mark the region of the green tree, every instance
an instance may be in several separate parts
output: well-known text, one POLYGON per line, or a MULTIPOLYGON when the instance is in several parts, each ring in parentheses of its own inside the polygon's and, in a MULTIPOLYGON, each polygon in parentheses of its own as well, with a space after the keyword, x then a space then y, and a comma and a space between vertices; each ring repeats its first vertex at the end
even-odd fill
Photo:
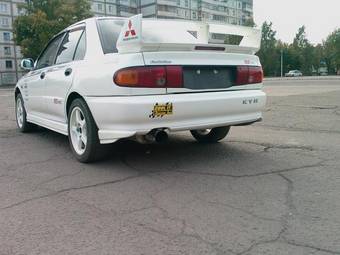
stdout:
POLYGON ((292 69, 291 62, 292 62, 291 55, 289 51, 289 46, 291 46, 287 43, 285 43, 280 40, 278 40, 276 47, 277 54, 280 55, 280 66, 281 64, 281 53, 282 51, 283 59, 283 75, 288 72, 288 71, 292 69))
POLYGON ((326 63, 326 59, 324 47, 322 44, 317 44, 317 45, 313 47, 313 51, 311 55, 312 55, 312 65, 314 70, 317 71, 322 67, 327 67, 326 63))
POLYGON ((340 73, 340 29, 336 30, 328 36, 326 40, 321 44, 314 45, 310 43, 307 37, 305 25, 299 28, 292 43, 285 43, 279 40, 276 40, 276 33, 272 28, 272 23, 265 22, 262 27, 262 42, 261 49, 258 54, 261 60, 263 67, 266 76, 278 76, 280 73, 280 59, 281 51, 283 54, 283 72, 285 73, 291 70, 299 69, 306 75, 317 75, 321 68, 327 68, 329 73, 340 73))
POLYGON ((262 26, 262 31, 261 48, 257 55, 258 55, 261 61, 263 66, 264 74, 267 76, 276 76, 279 74, 280 56, 277 50, 276 45, 277 47, 276 31, 274 31, 272 27, 272 23, 264 22, 262 26))
POLYGON ((294 58, 294 64, 293 62, 294 69, 298 69, 302 71, 304 74, 308 75, 312 74, 313 66, 313 51, 314 49, 312 44, 308 41, 306 33, 306 28, 307 27, 303 26, 299 28, 297 33, 291 46, 290 52, 291 54, 294 58))
POLYGON ((293 42, 293 46, 297 48, 305 48, 309 46, 309 42, 306 35, 306 28, 307 27, 303 26, 299 28, 297 33, 295 37, 293 42))
POLYGON ((330 72, 332 73, 336 73, 340 71, 340 29, 337 29, 327 37, 326 41, 324 42, 325 52, 325 56, 326 62, 330 72))
POLYGON ((19 6, 19 8, 24 10, 25 15, 19 16, 14 23, 14 39, 17 44, 21 46, 21 50, 24 57, 37 58, 41 51, 50 39, 57 33, 68 26, 78 21, 92 16, 90 10, 90 4, 88 0, 31 0, 26 3, 19 6))

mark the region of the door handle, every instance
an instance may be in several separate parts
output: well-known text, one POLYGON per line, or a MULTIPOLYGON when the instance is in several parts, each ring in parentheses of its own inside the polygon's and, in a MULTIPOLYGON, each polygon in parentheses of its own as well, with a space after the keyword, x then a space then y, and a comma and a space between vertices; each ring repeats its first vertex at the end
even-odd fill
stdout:
POLYGON ((66 69, 64 74, 66 75, 64 76, 68 76, 71 75, 72 71, 72 68, 68 68, 66 69))
POLYGON ((46 74, 44 73, 46 72, 42 72, 40 75, 40 78, 43 79, 44 79, 46 74))

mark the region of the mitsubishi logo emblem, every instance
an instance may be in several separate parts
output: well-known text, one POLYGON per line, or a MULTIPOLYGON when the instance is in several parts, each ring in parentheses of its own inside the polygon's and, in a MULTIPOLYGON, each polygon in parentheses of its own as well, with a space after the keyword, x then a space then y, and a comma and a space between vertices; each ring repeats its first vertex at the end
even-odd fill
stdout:
POLYGON ((130 34, 131 32, 131 36, 135 36, 136 34, 135 30, 133 29, 132 28, 132 24, 131 20, 129 20, 128 27, 129 30, 127 32, 126 30, 125 37, 128 37, 130 34))

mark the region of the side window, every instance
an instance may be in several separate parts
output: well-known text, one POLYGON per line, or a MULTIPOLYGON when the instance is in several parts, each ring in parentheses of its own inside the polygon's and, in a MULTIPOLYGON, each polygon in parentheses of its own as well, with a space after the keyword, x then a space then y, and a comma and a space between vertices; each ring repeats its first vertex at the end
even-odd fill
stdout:
POLYGON ((74 54, 80 38, 83 32, 83 30, 77 30, 67 33, 59 49, 56 60, 56 64, 60 64, 69 62, 73 61, 74 54))
POLYGON ((83 32, 80 39, 75 53, 74 60, 83 60, 85 56, 86 52, 86 34, 84 30, 83 32))
POLYGON ((113 53, 117 53, 118 51, 116 47, 116 45, 119 35, 124 24, 124 20, 102 19, 104 20, 98 20, 97 23, 98 30, 103 50, 104 54, 113 53))
POLYGON ((36 68, 38 69, 46 67, 51 66, 54 64, 55 57, 58 50, 58 47, 64 35, 63 33, 52 40, 45 49, 42 54, 39 58, 37 62, 37 66, 36 68))

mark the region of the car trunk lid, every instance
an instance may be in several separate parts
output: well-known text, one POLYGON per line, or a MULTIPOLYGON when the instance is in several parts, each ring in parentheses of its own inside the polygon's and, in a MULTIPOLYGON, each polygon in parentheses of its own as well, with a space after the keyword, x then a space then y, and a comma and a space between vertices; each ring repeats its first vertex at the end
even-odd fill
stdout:
MULTIPOLYGON (((142 53, 145 67, 154 67, 154 72, 156 67, 176 66, 182 68, 183 72, 183 86, 174 88, 167 86, 166 81, 170 76, 164 69, 157 70, 157 83, 161 84, 165 81, 166 93, 182 93, 207 91, 230 90, 235 89, 237 79, 236 74, 239 67, 248 66, 261 67, 258 57, 254 55, 260 47, 261 37, 261 31, 253 28, 229 25, 189 21, 142 19, 142 15, 137 15, 127 19, 126 20, 119 35, 117 43, 117 48, 120 56, 128 55, 136 53, 142 53)), ((125 73, 121 73, 121 77, 130 77, 129 82, 138 82, 132 86, 146 87, 132 78, 145 76, 145 70, 133 68, 125 73)), ((236 89, 246 89, 253 88, 260 84, 252 85, 243 84, 236 89)), ((138 89, 141 93, 146 90, 138 89)))
POLYGON ((181 66, 183 70, 183 86, 180 88, 167 88, 167 93, 192 93, 197 92, 227 90, 257 89, 261 88, 261 84, 253 84, 236 86, 236 73, 238 67, 246 67, 261 66, 258 57, 253 55, 215 52, 145 52, 143 53, 145 65, 150 66, 168 65, 181 66))

